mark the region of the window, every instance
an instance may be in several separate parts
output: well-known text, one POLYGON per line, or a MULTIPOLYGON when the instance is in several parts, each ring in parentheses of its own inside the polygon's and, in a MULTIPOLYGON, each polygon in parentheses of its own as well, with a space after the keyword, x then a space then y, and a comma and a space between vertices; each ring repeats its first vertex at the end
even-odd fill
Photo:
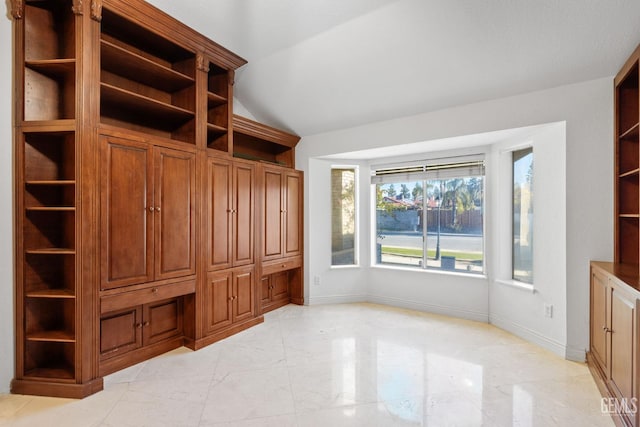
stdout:
POLYGON ((484 270, 483 247, 484 171, 483 160, 475 159, 469 161, 439 162, 416 166, 376 170, 372 180, 375 185, 376 197, 376 264, 399 265, 421 268, 482 274, 484 270))
POLYGON ((512 228, 513 232, 512 271, 512 279, 533 285, 533 149, 530 147, 512 152, 513 201, 513 221, 512 228))
POLYGON ((358 263, 357 256, 356 233, 357 229, 356 196, 356 190, 357 169, 352 167, 348 168, 338 167, 333 167, 331 171, 332 222, 332 266, 355 265, 358 263))

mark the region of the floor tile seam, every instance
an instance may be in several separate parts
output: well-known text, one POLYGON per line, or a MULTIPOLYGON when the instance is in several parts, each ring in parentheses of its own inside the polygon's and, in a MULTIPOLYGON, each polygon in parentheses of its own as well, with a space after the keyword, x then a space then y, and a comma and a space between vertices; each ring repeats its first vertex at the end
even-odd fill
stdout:
MULTIPOLYGON (((198 426, 202 425, 202 418, 208 402, 214 382, 216 379, 216 372, 220 361, 220 357, 219 353, 215 363, 214 369, 213 367, 211 378, 207 387, 207 391, 203 403, 198 419, 198 426)), ((223 379, 227 377, 225 376, 223 379)))
POLYGON ((120 395, 106 412, 104 416, 94 425, 98 426, 102 426, 113 412, 118 404, 122 402, 124 397, 130 390, 130 383, 129 381, 122 383, 118 383, 121 384, 125 384, 126 386, 125 390, 122 391, 120 395))

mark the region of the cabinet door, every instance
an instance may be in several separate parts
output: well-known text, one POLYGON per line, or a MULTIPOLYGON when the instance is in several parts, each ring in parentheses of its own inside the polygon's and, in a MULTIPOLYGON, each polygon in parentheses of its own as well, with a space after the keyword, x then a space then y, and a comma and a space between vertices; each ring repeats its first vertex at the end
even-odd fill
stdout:
POLYGON ((195 274, 195 153, 185 152, 162 148, 155 148, 155 226, 156 230, 155 249, 155 279, 158 280, 195 274))
POLYGON ((254 181, 255 177, 255 170, 254 165, 245 163, 236 163, 233 168, 233 182, 234 202, 233 215, 234 219, 233 224, 233 262, 234 266, 246 265, 254 263, 254 240, 255 218, 254 193, 255 185, 254 181))
POLYGON ((103 315, 100 321, 100 352, 101 360, 105 360, 125 353, 136 349, 142 347, 142 311, 140 307, 135 307, 110 313, 103 315))
POLYGON ((274 273, 272 276, 271 284, 272 288, 272 300, 280 300, 289 298, 289 277, 288 271, 282 271, 284 272, 274 273))
POLYGON ((254 316, 255 308, 255 295, 254 291, 255 287, 254 282, 254 267, 239 269, 233 273, 233 321, 240 321, 254 316))
POLYGON ((272 259, 282 257, 283 251, 282 242, 283 244, 283 210, 284 206, 282 198, 283 194, 282 188, 284 184, 283 175, 281 171, 277 169, 271 169, 265 167, 263 177, 262 190, 264 201, 263 206, 263 239, 262 246, 263 260, 272 259))
POLYGON ((286 173, 285 192, 285 231, 284 240, 285 256, 292 256, 301 254, 302 240, 302 228, 303 218, 302 220, 303 210, 302 206, 303 198, 303 188, 302 173, 295 171, 286 173))
POLYGON ((207 334, 230 325, 233 319, 232 312, 232 276, 231 272, 226 271, 224 272, 213 272, 208 274, 205 292, 205 327, 207 334))
POLYGON ((168 300, 161 301, 150 304, 143 305, 143 342, 145 346, 177 335, 181 335, 183 331, 183 319, 182 298, 176 298, 168 300))
POLYGON ((208 162, 208 243, 208 270, 223 269, 232 267, 232 253, 233 235, 232 226, 233 209, 232 200, 232 165, 227 161, 209 157, 208 162))
POLYGON ((630 298, 616 287, 612 287, 611 292, 611 354, 610 359, 611 371, 610 375, 611 381, 619 398, 625 397, 630 398, 634 396, 635 385, 634 382, 634 349, 633 344, 636 338, 635 321, 635 301, 630 298))
POLYGON ((260 284, 261 297, 260 295, 261 302, 262 307, 263 306, 271 301, 271 274, 266 276, 262 276, 260 284))
POLYGON ((143 143, 111 137, 101 137, 101 204, 100 208, 101 248, 101 288, 106 289, 151 281, 153 276, 153 230, 154 214, 150 211, 153 207, 152 157, 149 146, 143 143))
POLYGON ((608 336, 607 329, 609 327, 608 308, 609 303, 608 298, 608 280, 606 276, 594 271, 592 274, 591 287, 591 350, 606 375, 609 375, 608 368, 607 340, 608 336))

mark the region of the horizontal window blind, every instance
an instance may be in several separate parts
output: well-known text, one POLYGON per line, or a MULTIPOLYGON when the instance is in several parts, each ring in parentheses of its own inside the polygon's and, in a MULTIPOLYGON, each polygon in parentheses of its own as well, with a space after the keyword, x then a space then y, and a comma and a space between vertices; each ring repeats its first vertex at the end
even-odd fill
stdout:
POLYGON ((447 179, 475 176, 484 176, 485 172, 484 163, 484 156, 468 156, 470 157, 427 160, 403 164, 385 165, 379 166, 372 171, 371 184, 384 184, 402 181, 413 181, 447 179))

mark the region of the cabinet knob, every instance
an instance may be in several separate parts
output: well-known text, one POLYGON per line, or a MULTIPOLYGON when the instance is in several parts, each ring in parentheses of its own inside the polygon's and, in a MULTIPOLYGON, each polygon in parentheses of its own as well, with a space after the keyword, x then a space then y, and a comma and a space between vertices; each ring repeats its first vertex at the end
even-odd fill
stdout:
POLYGON ((152 293, 156 294, 159 291, 158 288, 152 288, 152 293))
POLYGON ((150 322, 149 321, 145 321, 143 325, 144 326, 146 327, 150 325, 150 322))
POLYGON ((613 331, 605 326, 603 326, 603 329, 605 333, 613 333, 613 331))
POLYGON ((148 210, 149 208, 149 212, 153 212, 154 211, 154 207, 149 207, 148 210))
POLYGON ((137 329, 138 328, 142 328, 143 324, 142 326, 142 323, 139 323, 135 325, 137 329))
POLYGON ((282 264, 282 268, 286 268, 286 264, 282 264))
POLYGON ((157 212, 160 212, 161 210, 161 208, 159 207, 157 207, 155 208, 157 212))

